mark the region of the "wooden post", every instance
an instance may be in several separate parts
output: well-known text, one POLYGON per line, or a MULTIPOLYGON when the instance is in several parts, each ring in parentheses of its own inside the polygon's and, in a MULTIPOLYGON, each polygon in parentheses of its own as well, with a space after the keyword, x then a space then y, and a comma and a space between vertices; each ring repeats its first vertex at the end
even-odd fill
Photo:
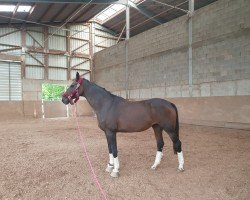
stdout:
MULTIPOLYGON (((71 59, 70 44, 70 31, 66 31, 66 50, 67 54, 66 52, 67 56, 67 80, 70 80, 71 78, 71 59)), ((66 25, 66 29, 69 29, 68 25, 67 27, 66 25)))
POLYGON ((25 61, 26 41, 26 30, 27 29, 23 28, 21 30, 21 47, 22 45, 21 54, 21 61, 22 59, 21 64, 21 77, 22 79, 25 78, 25 68, 26 64, 25 61))
POLYGON ((49 49, 48 44, 49 40, 47 39, 49 35, 48 31, 48 27, 44 27, 44 53, 45 51, 44 58, 44 79, 47 80, 48 80, 48 74, 49 58, 49 49))
POLYGON ((128 68, 128 41, 130 37, 130 12, 129 1, 127 0, 126 11, 126 32, 125 49, 125 81, 126 95, 126 99, 129 99, 129 93, 128 89, 129 85, 128 68))
POLYGON ((90 63, 90 80, 93 81, 94 81, 94 65, 93 61, 94 53, 94 40, 95 34, 94 36, 94 32, 93 28, 94 29, 93 25, 94 25, 92 21, 89 25, 89 45, 90 49, 89 47, 90 63))
POLYGON ((194 0, 189 0, 189 13, 188 28, 188 60, 189 82, 189 93, 191 97, 193 94, 193 64, 192 47, 192 18, 194 11, 194 0))

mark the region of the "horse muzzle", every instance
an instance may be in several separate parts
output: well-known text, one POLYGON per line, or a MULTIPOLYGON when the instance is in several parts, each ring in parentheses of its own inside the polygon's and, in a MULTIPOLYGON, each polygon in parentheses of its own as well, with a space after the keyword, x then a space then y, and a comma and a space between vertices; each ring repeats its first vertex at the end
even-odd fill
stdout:
POLYGON ((63 95, 62 100, 62 102, 66 105, 70 103, 72 105, 78 101, 79 99, 79 95, 77 91, 75 94, 74 93, 72 98, 70 94, 70 96, 63 95))
POLYGON ((66 97, 62 97, 62 102, 66 105, 68 105, 70 102, 68 98, 66 97))

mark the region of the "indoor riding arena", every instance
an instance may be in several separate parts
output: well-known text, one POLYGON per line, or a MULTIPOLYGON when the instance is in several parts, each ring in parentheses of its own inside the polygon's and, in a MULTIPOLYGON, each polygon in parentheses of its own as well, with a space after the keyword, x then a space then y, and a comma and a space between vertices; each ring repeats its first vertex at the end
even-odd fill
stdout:
POLYGON ((0 200, 100 200, 250 200, 250 0, 244 0, 18 0, 0 0, 0 200))

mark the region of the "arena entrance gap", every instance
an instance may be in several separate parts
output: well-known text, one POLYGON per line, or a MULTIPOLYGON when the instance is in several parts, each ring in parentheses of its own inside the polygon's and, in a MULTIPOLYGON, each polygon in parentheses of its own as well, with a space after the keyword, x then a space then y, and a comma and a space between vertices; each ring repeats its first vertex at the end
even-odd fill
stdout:
POLYGON ((45 118, 54 118, 69 117, 69 107, 62 104, 61 100, 61 96, 66 90, 67 85, 59 84, 43 83, 45 84, 42 84, 42 117, 45 118))

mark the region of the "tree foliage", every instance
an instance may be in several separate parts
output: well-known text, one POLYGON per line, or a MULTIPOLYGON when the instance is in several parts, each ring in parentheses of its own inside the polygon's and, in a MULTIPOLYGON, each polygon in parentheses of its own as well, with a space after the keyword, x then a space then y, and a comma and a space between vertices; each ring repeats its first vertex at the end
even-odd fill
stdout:
POLYGON ((61 100, 61 96, 62 94, 65 90, 65 86, 61 85, 51 84, 43 84, 42 87, 42 98, 43 100, 52 101, 57 100, 61 100))

